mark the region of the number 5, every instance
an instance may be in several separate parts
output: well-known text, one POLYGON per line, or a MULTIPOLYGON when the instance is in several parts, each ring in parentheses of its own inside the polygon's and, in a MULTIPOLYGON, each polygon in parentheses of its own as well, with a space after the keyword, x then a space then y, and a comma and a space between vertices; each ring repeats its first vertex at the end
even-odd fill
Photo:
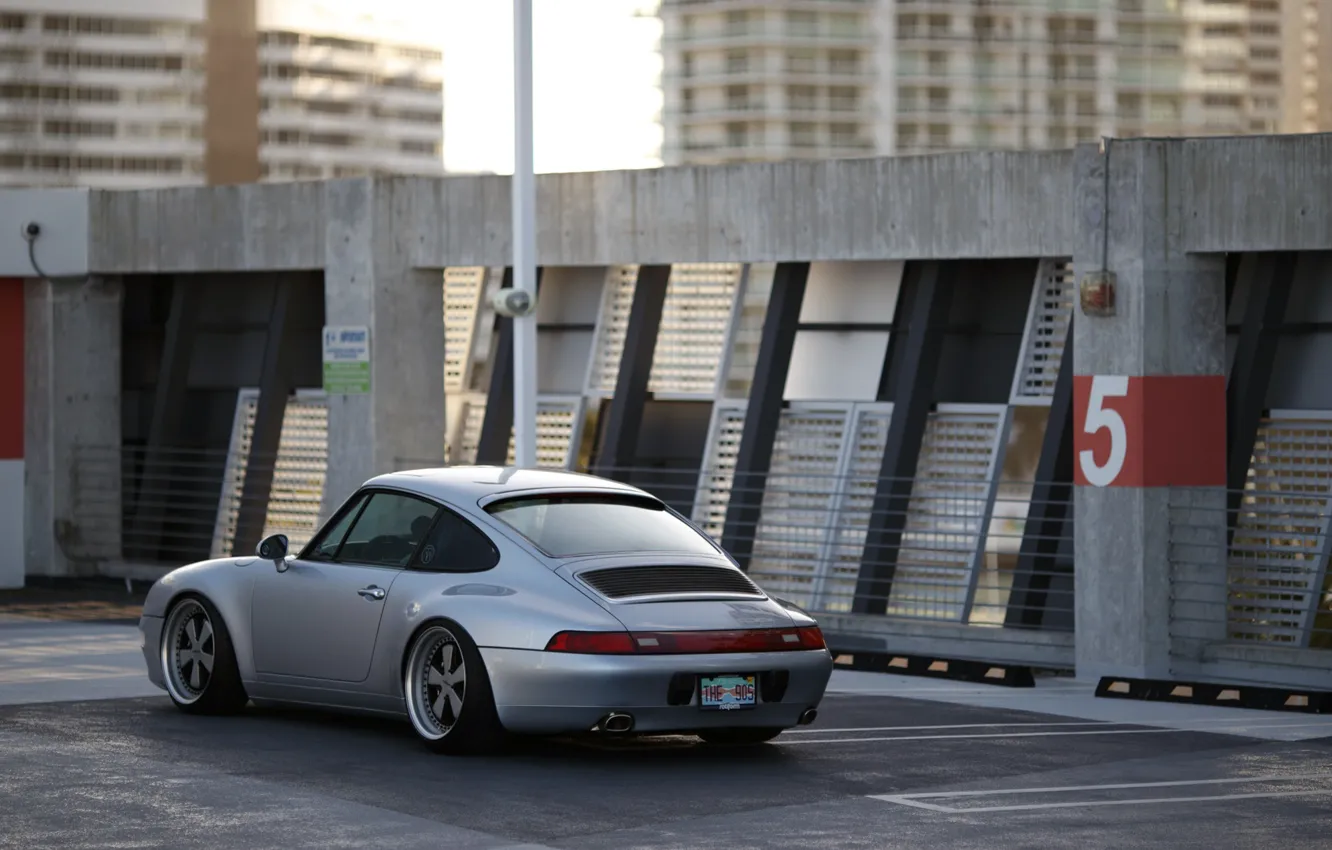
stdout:
POLYGON ((1123 418, 1114 410, 1103 407, 1103 402, 1108 398, 1128 396, 1128 376, 1094 376, 1092 380, 1086 417, 1083 430, 1088 434, 1094 434, 1105 428, 1110 431, 1110 453, 1105 465, 1096 464, 1093 451, 1087 448, 1079 452, 1079 460, 1084 477, 1091 486, 1104 487, 1113 483, 1123 468, 1127 451, 1127 433, 1123 418))

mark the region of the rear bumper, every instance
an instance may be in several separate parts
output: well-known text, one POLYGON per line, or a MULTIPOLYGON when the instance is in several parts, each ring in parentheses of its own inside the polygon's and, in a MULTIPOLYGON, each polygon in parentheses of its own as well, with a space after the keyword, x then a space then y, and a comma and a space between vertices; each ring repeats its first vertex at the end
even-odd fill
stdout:
POLYGON ((480 650, 487 667, 500 719, 507 730, 520 733, 556 734, 588 731, 611 710, 633 715, 635 732, 679 732, 709 728, 761 726, 787 728, 797 725, 803 712, 821 702, 833 668, 831 655, 823 650, 788 652, 645 656, 583 655, 527 650, 484 648, 480 650), (730 711, 704 711, 699 708, 696 687, 685 704, 672 705, 668 698, 673 678, 680 674, 786 672, 785 688, 778 701, 766 701, 762 679, 756 708, 730 711))
POLYGON ((139 627, 142 637, 142 649, 145 660, 149 680, 156 686, 165 690, 165 684, 160 659, 160 650, 161 636, 164 625, 164 618, 144 615, 139 622, 139 627))

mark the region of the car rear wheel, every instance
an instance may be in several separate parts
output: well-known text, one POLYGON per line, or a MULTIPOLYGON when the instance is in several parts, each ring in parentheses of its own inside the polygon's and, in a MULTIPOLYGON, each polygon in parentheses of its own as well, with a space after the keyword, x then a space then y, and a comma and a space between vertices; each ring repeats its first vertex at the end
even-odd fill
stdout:
POLYGON ((709 744, 729 746, 750 746, 765 743, 775 738, 783 732, 783 728, 721 728, 698 731, 697 735, 704 741, 709 744))
POLYGON ((428 747, 437 752, 452 754, 476 754, 492 750, 501 742, 504 730, 499 721, 486 669, 476 645, 462 628, 454 623, 443 621, 425 627, 412 642, 404 672, 404 690, 409 718, 418 735, 428 747))
POLYGON ((175 603, 168 613, 162 637, 160 657, 168 693, 175 705, 184 712, 198 714, 232 714, 241 710, 249 700, 242 684, 233 648, 224 622, 214 606, 203 597, 187 596, 175 603))

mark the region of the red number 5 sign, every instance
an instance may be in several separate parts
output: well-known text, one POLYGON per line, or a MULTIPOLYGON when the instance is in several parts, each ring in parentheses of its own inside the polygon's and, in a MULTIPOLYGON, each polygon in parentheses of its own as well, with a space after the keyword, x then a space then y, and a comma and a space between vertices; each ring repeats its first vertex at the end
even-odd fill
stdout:
POLYGON ((1224 486, 1226 477, 1225 440, 1226 405, 1224 376, 1096 376, 1074 376, 1074 426, 1075 484, 1095 487, 1224 486))

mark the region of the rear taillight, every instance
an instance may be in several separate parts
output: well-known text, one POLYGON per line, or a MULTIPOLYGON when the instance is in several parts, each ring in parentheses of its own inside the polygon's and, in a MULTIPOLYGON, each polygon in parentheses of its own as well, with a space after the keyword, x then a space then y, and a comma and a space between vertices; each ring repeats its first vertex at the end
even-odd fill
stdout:
POLYGON ((805 649, 826 649, 826 644, 819 627, 815 626, 803 627, 796 630, 799 637, 801 647, 805 649))
POLYGON ((654 654, 696 654, 738 652, 760 652, 792 650, 800 647, 799 637, 794 630, 733 630, 735 631, 665 632, 637 633, 633 635, 639 652, 654 654))
POLYGON ((566 631, 554 635, 545 647, 547 651, 589 654, 630 654, 636 652, 631 636, 628 632, 574 632, 566 631))
POLYGON ((592 654, 697 654, 818 650, 826 647, 819 627, 802 627, 790 629, 725 630, 721 631, 623 632, 559 632, 549 642, 546 651, 592 654))

